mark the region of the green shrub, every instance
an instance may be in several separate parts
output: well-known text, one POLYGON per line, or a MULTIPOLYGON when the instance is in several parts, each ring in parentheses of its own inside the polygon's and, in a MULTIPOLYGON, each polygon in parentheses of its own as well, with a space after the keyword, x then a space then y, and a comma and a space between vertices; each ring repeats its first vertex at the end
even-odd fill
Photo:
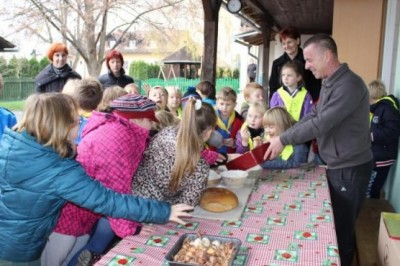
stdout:
POLYGON ((142 61, 134 61, 130 64, 129 71, 129 75, 133 77, 135 79, 145 80, 149 78, 148 75, 148 65, 146 62, 142 61))
POLYGON ((235 68, 232 73, 232 78, 234 79, 238 79, 240 75, 239 69, 235 68))

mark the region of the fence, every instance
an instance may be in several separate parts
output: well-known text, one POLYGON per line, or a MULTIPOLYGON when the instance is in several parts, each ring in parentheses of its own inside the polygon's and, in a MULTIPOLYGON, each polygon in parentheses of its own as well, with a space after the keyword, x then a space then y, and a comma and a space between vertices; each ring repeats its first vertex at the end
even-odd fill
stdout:
MULTIPOLYGON (((4 86, 2 94, 0 94, 0 101, 11 101, 22 100, 26 99, 29 95, 35 92, 36 85, 34 79, 28 78, 4 78, 4 86)), ((142 93, 143 93, 142 85, 147 84, 151 86, 159 85, 164 86, 178 86, 184 94, 189 86, 194 86, 200 82, 200 79, 190 79, 178 78, 176 79, 165 80, 161 79, 135 80, 137 84, 138 83, 142 93)), ((232 87, 238 94, 239 90, 239 80, 230 78, 222 78, 216 80, 216 87, 217 91, 221 88, 227 86, 232 87)))
MULTIPOLYGON (((159 85, 164 86, 175 86, 179 87, 183 94, 187 89, 190 86, 195 86, 202 80, 198 79, 193 79, 177 78, 175 79, 164 80, 162 79, 150 79, 143 81, 139 81, 138 83, 141 88, 143 84, 148 84, 151 86, 159 85)), ((239 91, 239 79, 227 78, 221 78, 216 80, 216 89, 217 91, 221 88, 226 86, 230 87, 236 91, 237 94, 239 91)))
POLYGON ((35 83, 34 79, 28 78, 4 78, 4 85, 2 93, 0 93, 0 100, 5 100, 9 101, 14 100, 23 100, 29 96, 31 94, 35 92, 35 83))

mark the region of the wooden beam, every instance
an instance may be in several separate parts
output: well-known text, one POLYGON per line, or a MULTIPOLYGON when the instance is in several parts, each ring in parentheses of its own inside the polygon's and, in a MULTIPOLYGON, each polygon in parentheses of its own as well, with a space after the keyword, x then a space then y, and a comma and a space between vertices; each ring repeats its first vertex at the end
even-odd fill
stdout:
POLYGON ((273 17, 264 7, 261 3, 260 0, 247 0, 246 2, 250 4, 253 8, 258 9, 262 14, 262 18, 265 22, 266 20, 266 25, 273 31, 279 31, 281 28, 281 26, 275 21, 273 17))
POLYGON ((264 89, 264 94, 268 106, 268 99, 270 99, 269 95, 269 87, 268 89, 269 78, 268 73, 269 75, 269 65, 270 55, 269 57, 270 51, 270 40, 271 30, 268 26, 268 25, 264 23, 260 25, 262 30, 263 48, 262 72, 261 74, 262 76, 262 85, 264 89))
POLYGON ((216 76, 217 47, 218 27, 218 17, 219 11, 223 0, 202 0, 203 7, 204 13, 204 47, 202 60, 201 75, 201 80, 208 80, 215 84, 216 76))

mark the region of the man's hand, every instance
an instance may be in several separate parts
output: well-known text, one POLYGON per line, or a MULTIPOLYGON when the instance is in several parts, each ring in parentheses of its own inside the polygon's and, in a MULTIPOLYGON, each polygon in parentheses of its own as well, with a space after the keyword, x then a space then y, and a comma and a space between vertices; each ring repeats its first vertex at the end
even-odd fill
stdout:
POLYGON ((273 136, 275 137, 271 137, 268 142, 270 143, 270 145, 267 150, 264 156, 264 160, 270 159, 268 160, 270 160, 274 159, 280 155, 284 148, 280 140, 279 136, 273 136))

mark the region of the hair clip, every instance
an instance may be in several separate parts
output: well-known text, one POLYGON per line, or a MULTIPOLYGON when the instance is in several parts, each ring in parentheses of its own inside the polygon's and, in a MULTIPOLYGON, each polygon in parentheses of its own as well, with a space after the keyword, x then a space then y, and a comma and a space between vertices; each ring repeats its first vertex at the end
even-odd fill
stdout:
POLYGON ((202 100, 198 99, 196 99, 195 102, 195 110, 200 110, 202 106, 202 100))

